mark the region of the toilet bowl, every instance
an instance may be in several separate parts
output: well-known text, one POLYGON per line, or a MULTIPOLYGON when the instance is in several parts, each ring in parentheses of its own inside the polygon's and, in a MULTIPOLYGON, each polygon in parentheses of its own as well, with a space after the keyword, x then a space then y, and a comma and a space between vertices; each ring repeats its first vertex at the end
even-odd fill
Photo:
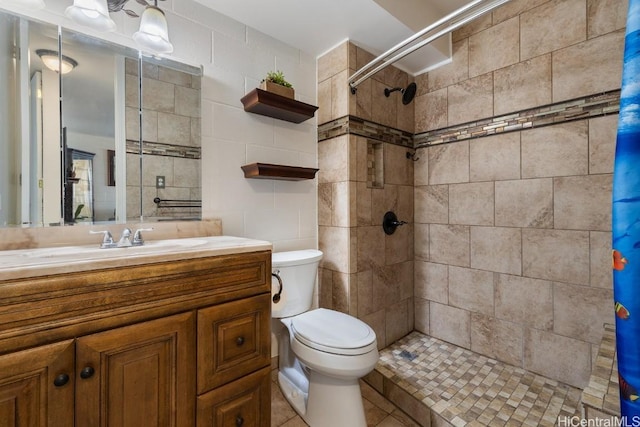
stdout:
POLYGON ((323 253, 315 250, 300 251, 274 253, 272 259, 273 276, 272 287, 273 300, 272 317, 279 319, 282 327, 278 336, 279 358, 279 368, 278 381, 284 396, 303 419, 312 427, 326 427, 344 426, 365 427, 366 423, 360 390, 359 379, 373 370, 379 358, 375 332, 364 322, 347 314, 322 308, 310 310, 318 265, 323 253))

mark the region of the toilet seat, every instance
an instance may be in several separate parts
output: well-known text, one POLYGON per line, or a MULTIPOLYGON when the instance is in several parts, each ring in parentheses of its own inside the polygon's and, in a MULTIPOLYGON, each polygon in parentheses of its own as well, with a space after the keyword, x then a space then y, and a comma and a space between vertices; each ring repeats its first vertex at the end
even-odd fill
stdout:
POLYGON ((291 319, 291 329, 295 339, 307 346, 323 352, 339 355, 361 355, 377 349, 375 332, 367 324, 356 318, 341 312, 320 308, 300 314, 291 319))

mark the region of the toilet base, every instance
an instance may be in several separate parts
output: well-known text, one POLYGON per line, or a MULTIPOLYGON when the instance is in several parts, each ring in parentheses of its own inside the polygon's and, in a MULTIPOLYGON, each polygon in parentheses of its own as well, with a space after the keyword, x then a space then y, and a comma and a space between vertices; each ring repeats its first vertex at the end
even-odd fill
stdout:
POLYGON ((312 370, 310 374, 309 389, 306 412, 302 418, 312 427, 335 427, 340 426, 367 427, 359 382, 358 378, 346 379, 340 379, 320 374, 312 370))

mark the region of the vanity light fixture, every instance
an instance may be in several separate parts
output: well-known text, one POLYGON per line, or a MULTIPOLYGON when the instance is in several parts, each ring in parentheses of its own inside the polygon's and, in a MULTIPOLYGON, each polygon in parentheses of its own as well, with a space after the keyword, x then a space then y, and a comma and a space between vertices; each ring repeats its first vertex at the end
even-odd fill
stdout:
POLYGON ((45 49, 39 49, 35 52, 41 59, 47 68, 53 71, 57 72, 61 72, 63 74, 69 73, 71 71, 78 65, 78 62, 68 56, 62 55, 61 62, 59 61, 58 52, 56 51, 45 49))
POLYGON ((157 0, 155 0, 154 5, 147 5, 142 15, 139 30, 132 37, 143 51, 153 54, 167 54, 173 52, 173 46, 169 40, 167 20, 163 11, 157 7, 157 0))
POLYGON ((14 6, 25 9, 29 9, 34 10, 42 9, 46 6, 43 0, 0 0, 0 4, 6 4, 14 6))
POLYGON ((110 18, 106 0, 74 0, 73 5, 68 7, 65 11, 65 15, 79 24, 104 32, 114 31, 117 28, 115 22, 110 18))

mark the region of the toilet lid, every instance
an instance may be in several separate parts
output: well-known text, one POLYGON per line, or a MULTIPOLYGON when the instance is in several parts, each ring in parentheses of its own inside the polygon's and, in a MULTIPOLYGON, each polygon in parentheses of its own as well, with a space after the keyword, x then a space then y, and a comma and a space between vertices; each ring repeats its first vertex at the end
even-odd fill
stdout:
POLYGON ((309 347, 332 354, 353 355, 364 354, 376 348, 376 336, 374 331, 365 323, 358 319, 343 313, 321 308, 306 312, 292 318, 291 323, 292 330, 295 338, 309 347))

